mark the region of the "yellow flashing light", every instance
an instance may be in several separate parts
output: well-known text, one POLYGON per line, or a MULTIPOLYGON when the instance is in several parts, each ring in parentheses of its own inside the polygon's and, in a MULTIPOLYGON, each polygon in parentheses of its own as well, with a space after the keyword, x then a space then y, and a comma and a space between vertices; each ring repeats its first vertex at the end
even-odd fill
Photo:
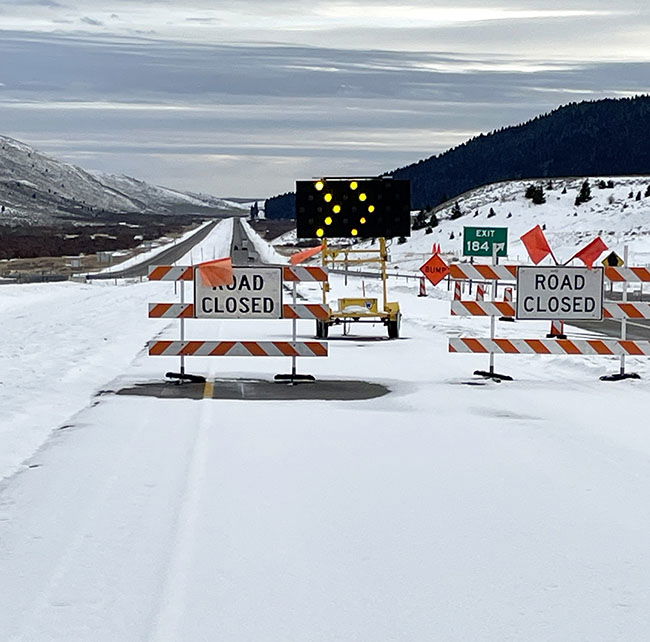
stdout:
POLYGON ((351 235, 353 236, 357 236, 358 234, 358 230, 354 228, 351 231, 351 235))
POLYGON ((326 193, 324 197, 324 200, 327 202, 331 202, 333 197, 331 193, 326 193))
POLYGON ((329 216, 327 217, 326 217, 324 221, 326 225, 331 225, 333 221, 333 219, 329 216))
POLYGON ((337 214, 340 213, 341 209, 341 206, 337 204, 333 206, 333 212, 337 214))
POLYGON ((365 224, 366 222, 366 218, 364 217, 363 216, 360 220, 360 224, 365 224))
POLYGON ((352 181, 350 184, 350 188, 351 190, 355 190, 358 188, 358 184, 356 181, 352 181))
POLYGON ((367 199, 367 195, 364 193, 360 193, 359 196, 359 200, 361 201, 365 201, 367 199))
POLYGON ((315 183, 315 189, 318 191, 322 191, 322 190, 324 187, 324 183, 323 181, 319 181, 315 183))
POLYGON ((321 228, 320 228, 316 230, 316 234, 318 238, 323 237, 324 233, 324 230, 321 228))
POLYGON ((373 205, 369 205, 368 207, 368 211, 369 213, 373 213, 375 210, 375 206, 373 205))

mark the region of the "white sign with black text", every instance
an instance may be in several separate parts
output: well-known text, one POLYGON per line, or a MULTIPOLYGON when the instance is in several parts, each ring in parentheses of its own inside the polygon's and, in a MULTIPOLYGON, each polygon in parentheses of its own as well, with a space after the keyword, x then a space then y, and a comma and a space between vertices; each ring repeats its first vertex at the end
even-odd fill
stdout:
POLYGON ((194 301, 196 318, 245 319, 282 319, 282 267, 260 267, 250 266, 248 267, 233 267, 234 281, 232 285, 212 287, 203 284, 200 274, 195 275, 195 296, 194 301))
POLYGON ((525 320, 602 320, 603 310, 603 285, 604 273, 603 268, 571 267, 562 266, 554 267, 520 266, 517 272, 517 294, 516 319, 525 320))

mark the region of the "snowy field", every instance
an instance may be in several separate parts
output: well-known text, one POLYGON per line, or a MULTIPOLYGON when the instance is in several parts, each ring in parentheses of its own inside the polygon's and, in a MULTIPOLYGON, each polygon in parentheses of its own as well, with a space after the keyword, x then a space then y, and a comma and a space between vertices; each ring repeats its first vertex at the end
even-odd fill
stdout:
MULTIPOLYGON (((514 376, 513 383, 470 385, 473 369, 487 367, 487 355, 449 355, 447 338, 462 335, 487 336, 488 320, 450 317, 447 288, 429 288, 428 298, 417 298, 416 281, 392 283, 405 315, 401 339, 388 342, 383 326, 365 326, 346 338, 333 329, 328 359, 299 359, 299 370, 323 378, 368 380, 389 386, 389 396, 359 402, 170 400, 117 396, 109 392, 134 383, 161 379, 165 371, 177 368, 178 359, 147 357, 143 344, 151 338, 177 338, 177 321, 147 319, 147 302, 176 300, 173 283, 117 283, 5 286, 0 289, 2 376, 0 387, 0 475, 0 632, 8 640, 103 640, 346 641, 514 640, 601 641, 646 639, 650 626, 650 498, 649 367, 645 360, 627 360, 642 380, 603 384, 597 376, 617 369, 618 361, 601 357, 497 356, 497 370, 514 376)), ((286 320, 233 322, 192 320, 187 323, 188 339, 288 339, 292 325, 286 320)), ((289 359, 187 359, 188 371, 215 377, 271 377, 290 368, 289 359)), ((233 222, 222 222, 201 245, 205 255, 226 256, 233 222)), ((507 336, 542 336, 548 324, 507 324, 507 336)), ((359 295, 359 280, 334 277, 333 296, 359 295)), ((298 323, 299 338, 313 338, 314 322, 298 323)), ((318 302, 318 287, 300 285, 301 292, 318 302)), ((379 295, 378 283, 365 283, 368 295, 379 295)))

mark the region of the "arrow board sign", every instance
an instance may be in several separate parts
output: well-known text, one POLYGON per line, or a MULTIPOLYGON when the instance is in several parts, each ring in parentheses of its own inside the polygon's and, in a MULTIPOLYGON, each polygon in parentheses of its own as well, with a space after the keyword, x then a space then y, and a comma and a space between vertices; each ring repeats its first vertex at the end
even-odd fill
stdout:
POLYGON ((200 274, 196 274, 194 300, 196 318, 243 319, 282 319, 282 267, 233 267, 234 279, 233 285, 212 287, 203 284, 200 274))
POLYGON ((567 267, 545 267, 519 266, 517 273, 517 303, 516 318, 523 320, 602 320, 603 310, 603 283, 604 273, 603 268, 567 267))

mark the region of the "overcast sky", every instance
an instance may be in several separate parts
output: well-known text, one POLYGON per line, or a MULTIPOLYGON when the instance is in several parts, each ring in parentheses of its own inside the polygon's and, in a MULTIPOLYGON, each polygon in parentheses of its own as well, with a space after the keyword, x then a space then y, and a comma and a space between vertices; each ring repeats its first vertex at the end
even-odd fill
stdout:
POLYGON ((593 1, 571 0, 497 0, 446 2, 407 0, 402 3, 383 1, 195 0, 0 0, 0 132, 87 168, 127 174, 163 185, 226 196, 265 196, 293 189, 295 180, 321 175, 370 175, 411 163, 461 142, 478 133, 521 122, 566 102, 650 92, 650 3, 646 0, 593 1))

